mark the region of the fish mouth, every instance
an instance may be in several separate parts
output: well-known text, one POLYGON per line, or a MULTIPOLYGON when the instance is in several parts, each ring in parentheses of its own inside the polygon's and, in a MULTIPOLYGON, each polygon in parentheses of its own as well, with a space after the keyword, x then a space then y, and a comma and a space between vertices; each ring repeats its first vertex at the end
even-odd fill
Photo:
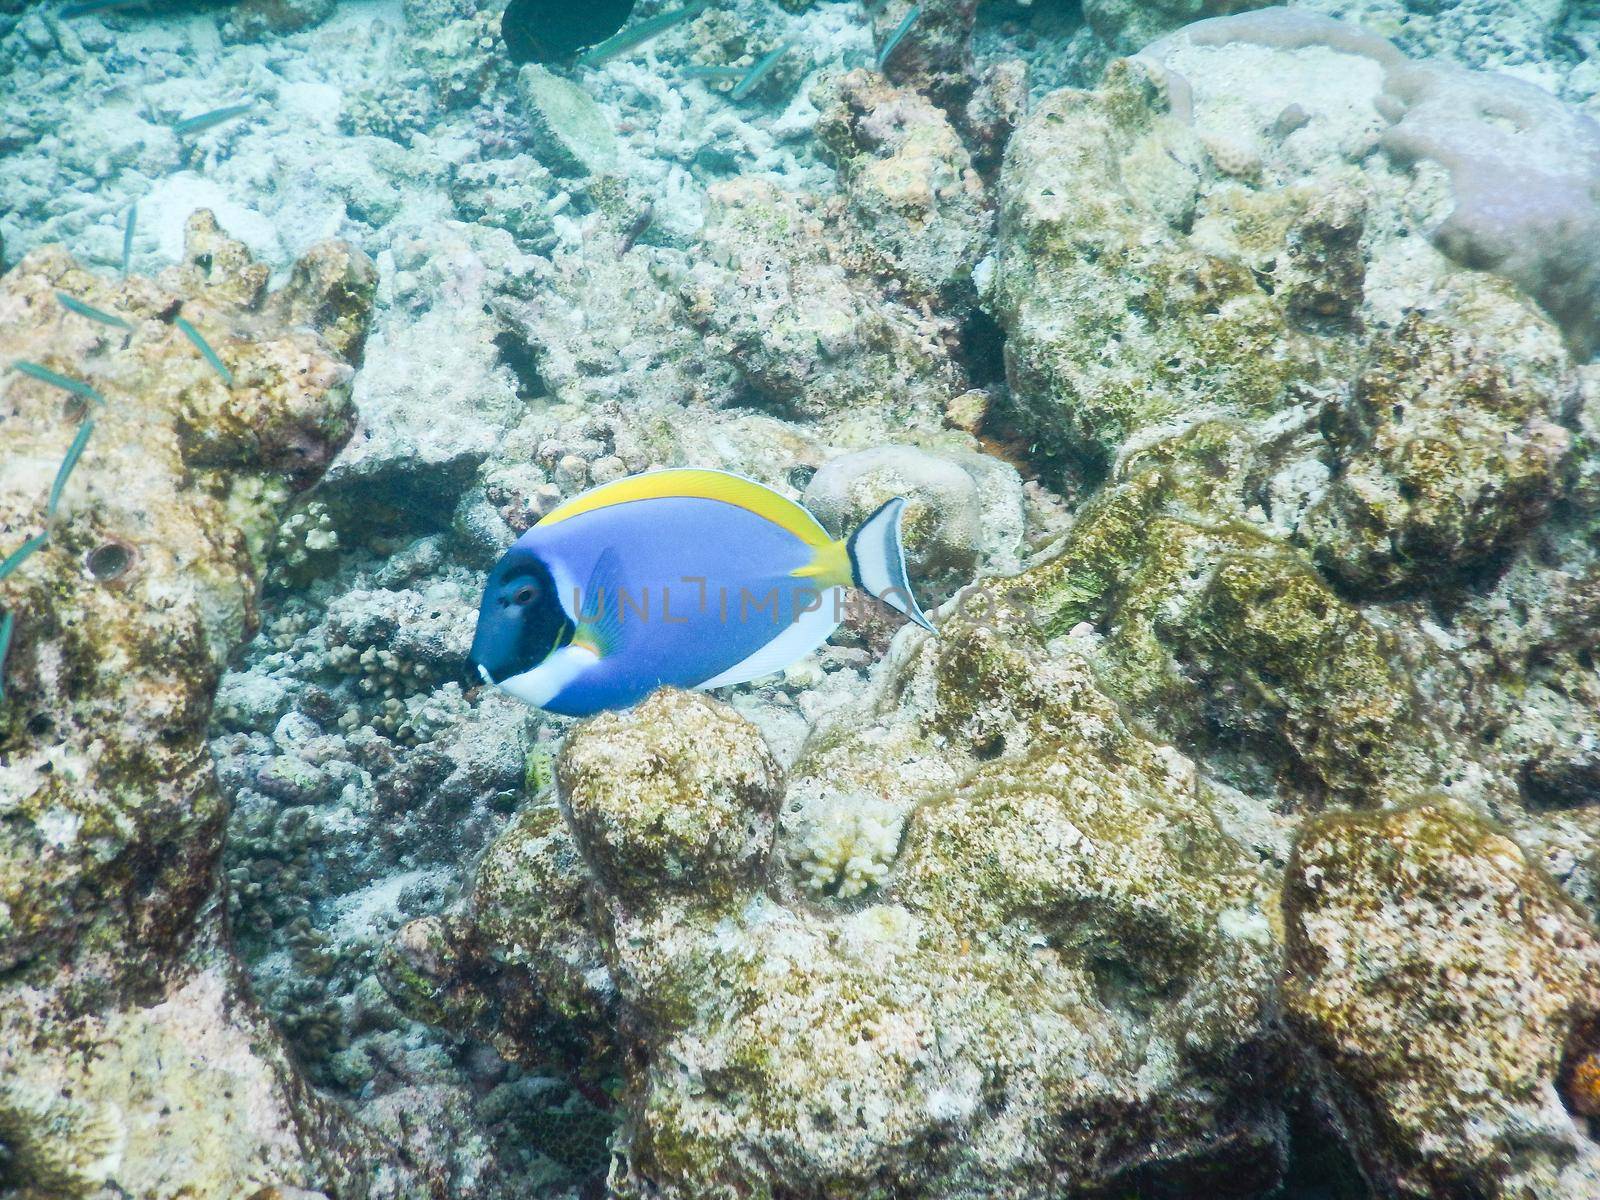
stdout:
POLYGON ((485 665, 479 663, 474 665, 478 673, 484 681, 486 683, 491 686, 498 686, 497 682, 493 678, 489 670, 485 665))

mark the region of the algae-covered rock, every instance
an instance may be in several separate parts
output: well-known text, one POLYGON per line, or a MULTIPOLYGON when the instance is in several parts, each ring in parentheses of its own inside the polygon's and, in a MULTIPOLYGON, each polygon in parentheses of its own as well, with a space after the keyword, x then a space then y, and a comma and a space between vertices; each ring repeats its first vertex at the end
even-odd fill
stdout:
POLYGON ((1141 48, 1162 35, 1193 21, 1266 6, 1267 0, 1084 0, 1084 17, 1094 32, 1115 51, 1125 53, 1141 48))
POLYGON ((603 888, 626 901, 669 888, 707 899, 760 875, 770 847, 780 788, 781 772, 757 732, 744 719, 700 696, 660 691, 627 716, 605 714, 588 724, 585 737, 570 742, 559 759, 558 778, 575 835, 603 888))
POLYGON ((0 602, 16 619, 0 712, 0 1125, 5 1181, 30 1196, 100 1196, 110 1180, 134 1196, 245 1195, 274 1185, 376 1197, 403 1187, 406 1176, 362 1131, 310 1096, 279 1040, 244 993, 220 936, 217 867, 224 813, 205 740, 213 696, 226 659, 255 628, 261 560, 294 491, 313 482, 353 427, 345 352, 358 343, 367 308, 340 290, 372 269, 354 249, 320 246, 278 294, 265 294, 266 272, 203 211, 191 218, 186 262, 159 277, 104 281, 52 246, 32 253, 0 280, 0 360, 34 362, 94 388, 94 401, 14 370, 5 379, 0 519, 10 550, 40 531, 49 539, 0 584, 0 602), (227 379, 173 320, 184 313, 228 371, 227 379), (123 321, 116 326, 69 311, 57 296, 69 295, 123 321), (94 423, 71 475, 57 473, 71 442, 94 423))
POLYGON ((1114 65, 1098 93, 1059 91, 1046 98, 1013 136, 1001 181, 1001 253, 995 288, 999 313, 1007 329, 1008 369, 1018 416, 1043 451, 1103 467, 1131 434, 1143 428, 1218 412, 1261 417, 1280 404, 1289 385, 1313 372, 1312 347, 1283 321, 1281 302, 1265 290, 1246 262, 1182 235, 1201 201, 1201 150, 1195 134, 1167 116, 1160 91, 1136 66, 1114 65))
POLYGON ((507 972, 507 983, 498 989, 504 1008, 500 1023, 510 1041, 528 1053, 569 1053, 578 1061, 610 1049, 615 1018, 615 988, 605 970, 600 946, 587 916, 587 874, 561 811, 553 804, 528 806, 493 844, 478 871, 472 902, 472 933, 478 953, 507 972))
POLYGON ((973 89, 972 38, 978 6, 977 0, 924 0, 917 4, 894 0, 879 7, 872 16, 872 31, 880 56, 897 29, 901 32, 900 40, 878 68, 896 84, 909 85, 951 111, 959 108, 973 89))
POLYGON ((138 277, 111 286, 82 271, 60 250, 40 250, 13 269, 5 280, 5 361, 34 360, 94 386, 105 404, 74 404, 71 393, 14 372, 8 376, 7 454, 0 470, 10 541, 48 529, 50 542, 0 585, 16 620, 0 734, 8 799, 16 819, 8 824, 10 868, 0 872, 6 915, 8 965, 48 964, 82 951, 92 928, 114 939, 138 935, 157 963, 180 944, 207 890, 221 815, 202 741, 216 683, 229 652, 254 629, 260 555, 292 491, 315 477, 352 430, 348 367, 309 326, 284 329, 255 311, 262 299, 253 266, 203 212, 191 221, 191 249, 204 244, 214 284, 198 271, 180 267, 158 282, 138 277), (226 384, 191 341, 166 320, 181 306, 210 331, 209 345, 233 368, 233 386, 226 384), (96 423, 51 519, 44 506, 62 457, 86 418, 96 423), (73 294, 130 322, 127 332, 66 311, 54 293, 73 294), (122 893, 115 907, 70 902, 85 889, 122 893))
POLYGON ((1009 390, 994 417, 1024 435, 1056 476, 1094 488, 1052 560, 1032 577, 1032 602, 1053 635, 1092 625, 1092 652, 1118 695, 1232 785, 1291 804, 1393 802, 1438 787, 1486 808, 1514 802, 1519 780, 1555 751, 1551 722, 1588 727, 1579 703, 1529 721, 1513 695, 1524 664, 1569 661, 1562 633, 1486 631, 1506 613, 1539 609, 1564 575, 1586 575, 1560 507, 1573 470, 1573 413, 1581 388, 1561 332, 1530 296, 1495 275, 1465 269, 1425 237, 1443 205, 1442 179, 1374 153, 1396 109, 1385 97, 1403 58, 1388 42, 1339 23, 1276 10, 1202 23, 1110 68, 1097 91, 1057 91, 1038 105, 1011 140, 1002 174, 996 313, 1005 327, 1009 390), (1459 635, 1443 633, 1422 605, 1446 595, 1467 623, 1459 635), (1404 612, 1371 602, 1416 599, 1404 612))
POLYGON ((1335 484, 1307 517, 1301 531, 1318 560, 1345 584, 1382 593, 1436 584, 1445 576, 1481 564, 1538 521, 1560 489, 1562 468, 1572 435, 1556 422, 1565 396, 1565 357, 1553 331, 1541 323, 1506 334, 1526 344, 1545 337, 1543 363, 1529 356, 1513 368, 1476 340, 1411 316, 1390 342, 1376 348, 1376 361, 1356 380, 1350 406, 1332 415, 1330 441, 1338 454, 1335 484))
POLYGON ((688 318, 708 334, 714 348, 728 355, 761 398, 778 412, 814 419, 841 417, 868 406, 909 425, 937 421, 950 399, 967 391, 963 371, 939 341, 947 326, 935 317, 885 299, 866 279, 835 260, 825 221, 810 198, 783 191, 768 180, 752 176, 717 185, 710 192, 711 209, 702 235, 703 255, 679 289, 688 318))
POLYGON ((232 9, 222 35, 226 40, 244 42, 265 40, 269 35, 291 33, 320 24, 331 15, 335 7, 334 0, 244 0, 232 9))
POLYGON ((1328 1093, 1353 1135, 1352 1142, 1379 1189, 1399 1195, 1574 1198, 1594 1195, 1600 1184, 1600 1154, 1568 1111, 1587 1102, 1570 1072, 1591 1053, 1600 994, 1600 937, 1506 832, 1448 804, 1431 801, 1373 816, 1328 815, 1309 824, 1297 844, 1284 897, 1289 969, 1285 997, 1289 1019, 1315 1047, 1328 1078, 1328 1093))
POLYGON ((851 255, 866 270, 886 273, 899 280, 913 300, 925 300, 959 309, 970 306, 976 296, 971 273, 990 245, 989 195, 948 117, 912 89, 890 87, 877 75, 859 69, 831 82, 819 98, 824 106, 817 136, 837 163, 845 185, 851 255))
POLYGON ((523 67, 517 78, 517 90, 531 120, 535 145, 543 163, 553 171, 565 174, 602 174, 614 169, 617 161, 616 137, 603 111, 582 88, 535 63, 523 67))
POLYGON ((1093 647, 1111 686, 1156 727, 1187 744, 1205 746, 1217 760, 1212 767, 1237 786, 1311 799, 1364 803, 1385 795, 1400 796, 1437 779, 1440 735, 1431 727, 1393 636, 1335 590, 1303 553, 1246 518, 1242 489, 1254 451, 1242 426, 1212 421, 1139 453, 1083 509, 1055 554, 1017 582, 1046 635, 1061 635, 1086 622, 1104 632, 1093 647), (1233 751, 1242 744, 1251 752, 1241 760, 1233 751))
POLYGON ((901 824, 866 889, 816 891, 788 816, 769 856, 780 781, 759 735, 739 718, 708 700, 669 691, 573 731, 558 770, 576 853, 549 856, 559 837, 543 809, 493 849, 477 892, 477 923, 546 971, 591 927, 616 990, 628 1083, 611 1187, 621 1196, 708 1197, 761 1194, 1045 1197, 1071 1190, 1204 1187, 1226 1196, 1252 1196, 1278 1179, 1284 1156, 1284 1111, 1267 1091, 1240 1088, 1237 1072, 1268 1080, 1285 1071, 1272 1014, 1278 955, 1267 880, 1221 827, 1189 762, 1128 728, 1080 655, 1044 656, 1018 632, 1003 593, 991 597, 1002 620, 960 620, 895 664, 881 694, 904 697, 904 708, 878 708, 870 697, 800 762, 786 809, 813 808, 819 794, 882 793, 881 816, 901 824), (556 861, 583 881, 589 904, 542 899, 575 894, 546 873, 556 861))

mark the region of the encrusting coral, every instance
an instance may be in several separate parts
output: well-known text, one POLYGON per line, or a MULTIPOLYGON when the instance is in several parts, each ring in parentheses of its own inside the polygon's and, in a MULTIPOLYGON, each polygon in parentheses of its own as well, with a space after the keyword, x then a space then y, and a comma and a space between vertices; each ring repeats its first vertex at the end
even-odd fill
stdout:
POLYGON ((7 975, 0 987, 0 1130, 7 1183, 39 1197, 97 1196, 108 1179, 139 1196, 249 1194, 265 1187, 324 1188, 361 1196, 401 1194, 409 1176, 364 1132, 308 1092, 280 1039, 245 995, 222 937, 215 896, 224 812, 205 741, 213 694, 228 656, 255 629, 263 556, 294 493, 314 481, 352 431, 349 352, 358 347, 374 285, 371 264, 346 245, 322 245, 277 293, 266 292, 267 273, 203 211, 190 220, 184 261, 158 276, 106 282, 54 247, 31 254, 0 279, 0 361, 29 360, 91 383, 105 403, 93 406, 96 428, 51 517, 43 501, 84 406, 70 393, 17 372, 7 375, 0 420, 7 451, 0 465, 0 525, 10 542, 47 527, 50 541, 0 585, 16 621, 0 715, 0 947, 7 975), (229 387, 172 321, 185 312, 232 370, 229 387), (62 292, 125 321, 125 328, 82 317, 57 301, 62 292))
MULTIPOLYGON (((869 692, 829 708, 781 773, 757 732, 716 702, 672 692, 574 729, 559 760, 556 805, 533 808, 496 845, 436 967, 457 1019, 480 1023, 512 1054, 537 1056, 558 1012, 576 1070, 619 1063, 625 1076, 610 1184, 619 1196, 1053 1196, 1067 1192, 1256 1195, 1328 1182, 1307 1173, 1308 1147, 1385 1193, 1585 1196, 1598 1178, 1590 1144, 1566 1114, 1591 1112, 1596 1045, 1594 820, 1595 562, 1590 539, 1593 379, 1564 316, 1536 288, 1469 266, 1429 239, 1449 182, 1385 152, 1384 82, 1403 58, 1360 32, 1312 21, 1288 42, 1272 14, 1114 63, 1099 89, 1047 95, 1015 131, 1000 175, 998 260, 972 277, 1006 333, 1007 389, 979 427, 1023 435, 1049 478, 1083 493, 1065 533, 1015 575, 966 587, 943 612, 939 637, 900 632, 869 692), (506 1018, 507 979, 539 994, 506 1018)), ((857 289, 865 269, 914 287, 891 230, 869 264, 784 245, 828 220, 767 184, 725 186, 679 296, 769 400, 835 428, 891 341, 844 331, 818 355, 825 316, 872 311, 857 289), (767 289, 793 288, 806 254, 829 287, 776 323, 737 304, 757 261, 786 268, 767 289)), ((967 483, 951 460, 890 447, 823 464, 807 494, 841 522, 892 486, 926 497, 928 562, 966 560, 967 483)), ((824 122, 845 188, 834 228, 895 211, 850 190, 903 144, 870 131, 910 103, 861 72, 824 91, 824 122)), ((960 379, 922 369, 895 398, 912 421, 960 379)))
POLYGON ((1575 1124, 1557 1087, 1566 1061, 1591 1054, 1600 1004, 1600 940, 1593 926, 1504 832, 1446 803, 1432 801, 1371 816, 1330 815, 1308 825, 1295 851, 1285 898, 1289 969, 1285 1000, 1290 1021, 1307 1034, 1336 1083, 1330 1090, 1378 1187, 1399 1193, 1574 1198, 1593 1195, 1600 1178, 1600 1152, 1575 1124))
POLYGON ((756 730, 710 700, 660 692, 632 713, 594 720, 569 738, 557 775, 577 852, 593 867, 585 905, 550 907, 548 886, 507 890, 500 870, 480 885, 474 909, 478 938, 554 968, 553 947, 583 944, 588 926, 624 1015, 630 1122, 611 1181, 619 1195, 729 1196, 779 1180, 799 1194, 869 1194, 890 1179, 900 1195, 1050 1195, 1065 1187, 1134 1185, 1160 1162, 1161 1178, 1215 1179, 1226 1163, 1245 1169, 1229 1194, 1250 1195, 1279 1161, 1277 1116, 1227 1083, 1220 1064, 1247 1059, 1267 1075, 1280 1069, 1266 1012, 1276 957, 1263 882, 1194 792, 1193 766, 1126 729, 1077 657, 1047 660, 966 624, 902 662, 888 689, 932 698, 937 711, 867 722, 825 760, 797 769, 851 787, 871 762, 920 763, 903 778, 930 782, 933 763, 971 762, 993 761, 948 795, 906 783, 903 846, 887 843, 870 905, 817 912, 782 897, 816 877, 802 860, 795 875, 770 855, 784 784, 756 730), (965 713, 963 695, 1025 689, 1007 752, 997 758, 965 713), (1228 1116, 1192 1114, 1180 1097, 1192 1086, 1229 1090, 1228 1116), (1116 1129, 1068 1134, 1060 1114, 1116 1110, 1116 1129), (1152 1076, 1135 1065, 1151 1059, 1169 1064, 1152 1076))

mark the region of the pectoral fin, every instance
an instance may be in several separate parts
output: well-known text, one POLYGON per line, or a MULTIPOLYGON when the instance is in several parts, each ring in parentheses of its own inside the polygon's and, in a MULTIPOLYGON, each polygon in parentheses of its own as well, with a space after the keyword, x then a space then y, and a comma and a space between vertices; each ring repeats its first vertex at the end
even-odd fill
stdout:
POLYGON ((623 579, 620 558, 613 548, 608 548, 599 555, 589 578, 577 600, 576 611, 577 628, 571 644, 587 650, 599 660, 619 652, 623 636, 623 579))

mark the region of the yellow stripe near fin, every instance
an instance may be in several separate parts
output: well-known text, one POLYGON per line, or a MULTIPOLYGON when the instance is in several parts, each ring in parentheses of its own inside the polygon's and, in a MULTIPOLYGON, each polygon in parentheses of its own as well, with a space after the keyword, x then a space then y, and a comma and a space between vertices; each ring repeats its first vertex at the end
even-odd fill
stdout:
POLYGON ((840 539, 818 546, 812 562, 791 572, 792 576, 799 578, 814 579, 823 587, 850 585, 854 581, 847 540, 840 539))
MULTIPOLYGON (((804 543, 819 548, 819 558, 834 542, 825 529, 804 507, 757 482, 732 473, 709 469, 677 468, 643 473, 594 488, 568 501, 544 517, 538 525, 554 524, 586 513, 628 502, 667 498, 696 498, 716 500, 743 508, 783 528, 804 543)), ((848 583, 848 561, 846 556, 846 579, 848 583)))

